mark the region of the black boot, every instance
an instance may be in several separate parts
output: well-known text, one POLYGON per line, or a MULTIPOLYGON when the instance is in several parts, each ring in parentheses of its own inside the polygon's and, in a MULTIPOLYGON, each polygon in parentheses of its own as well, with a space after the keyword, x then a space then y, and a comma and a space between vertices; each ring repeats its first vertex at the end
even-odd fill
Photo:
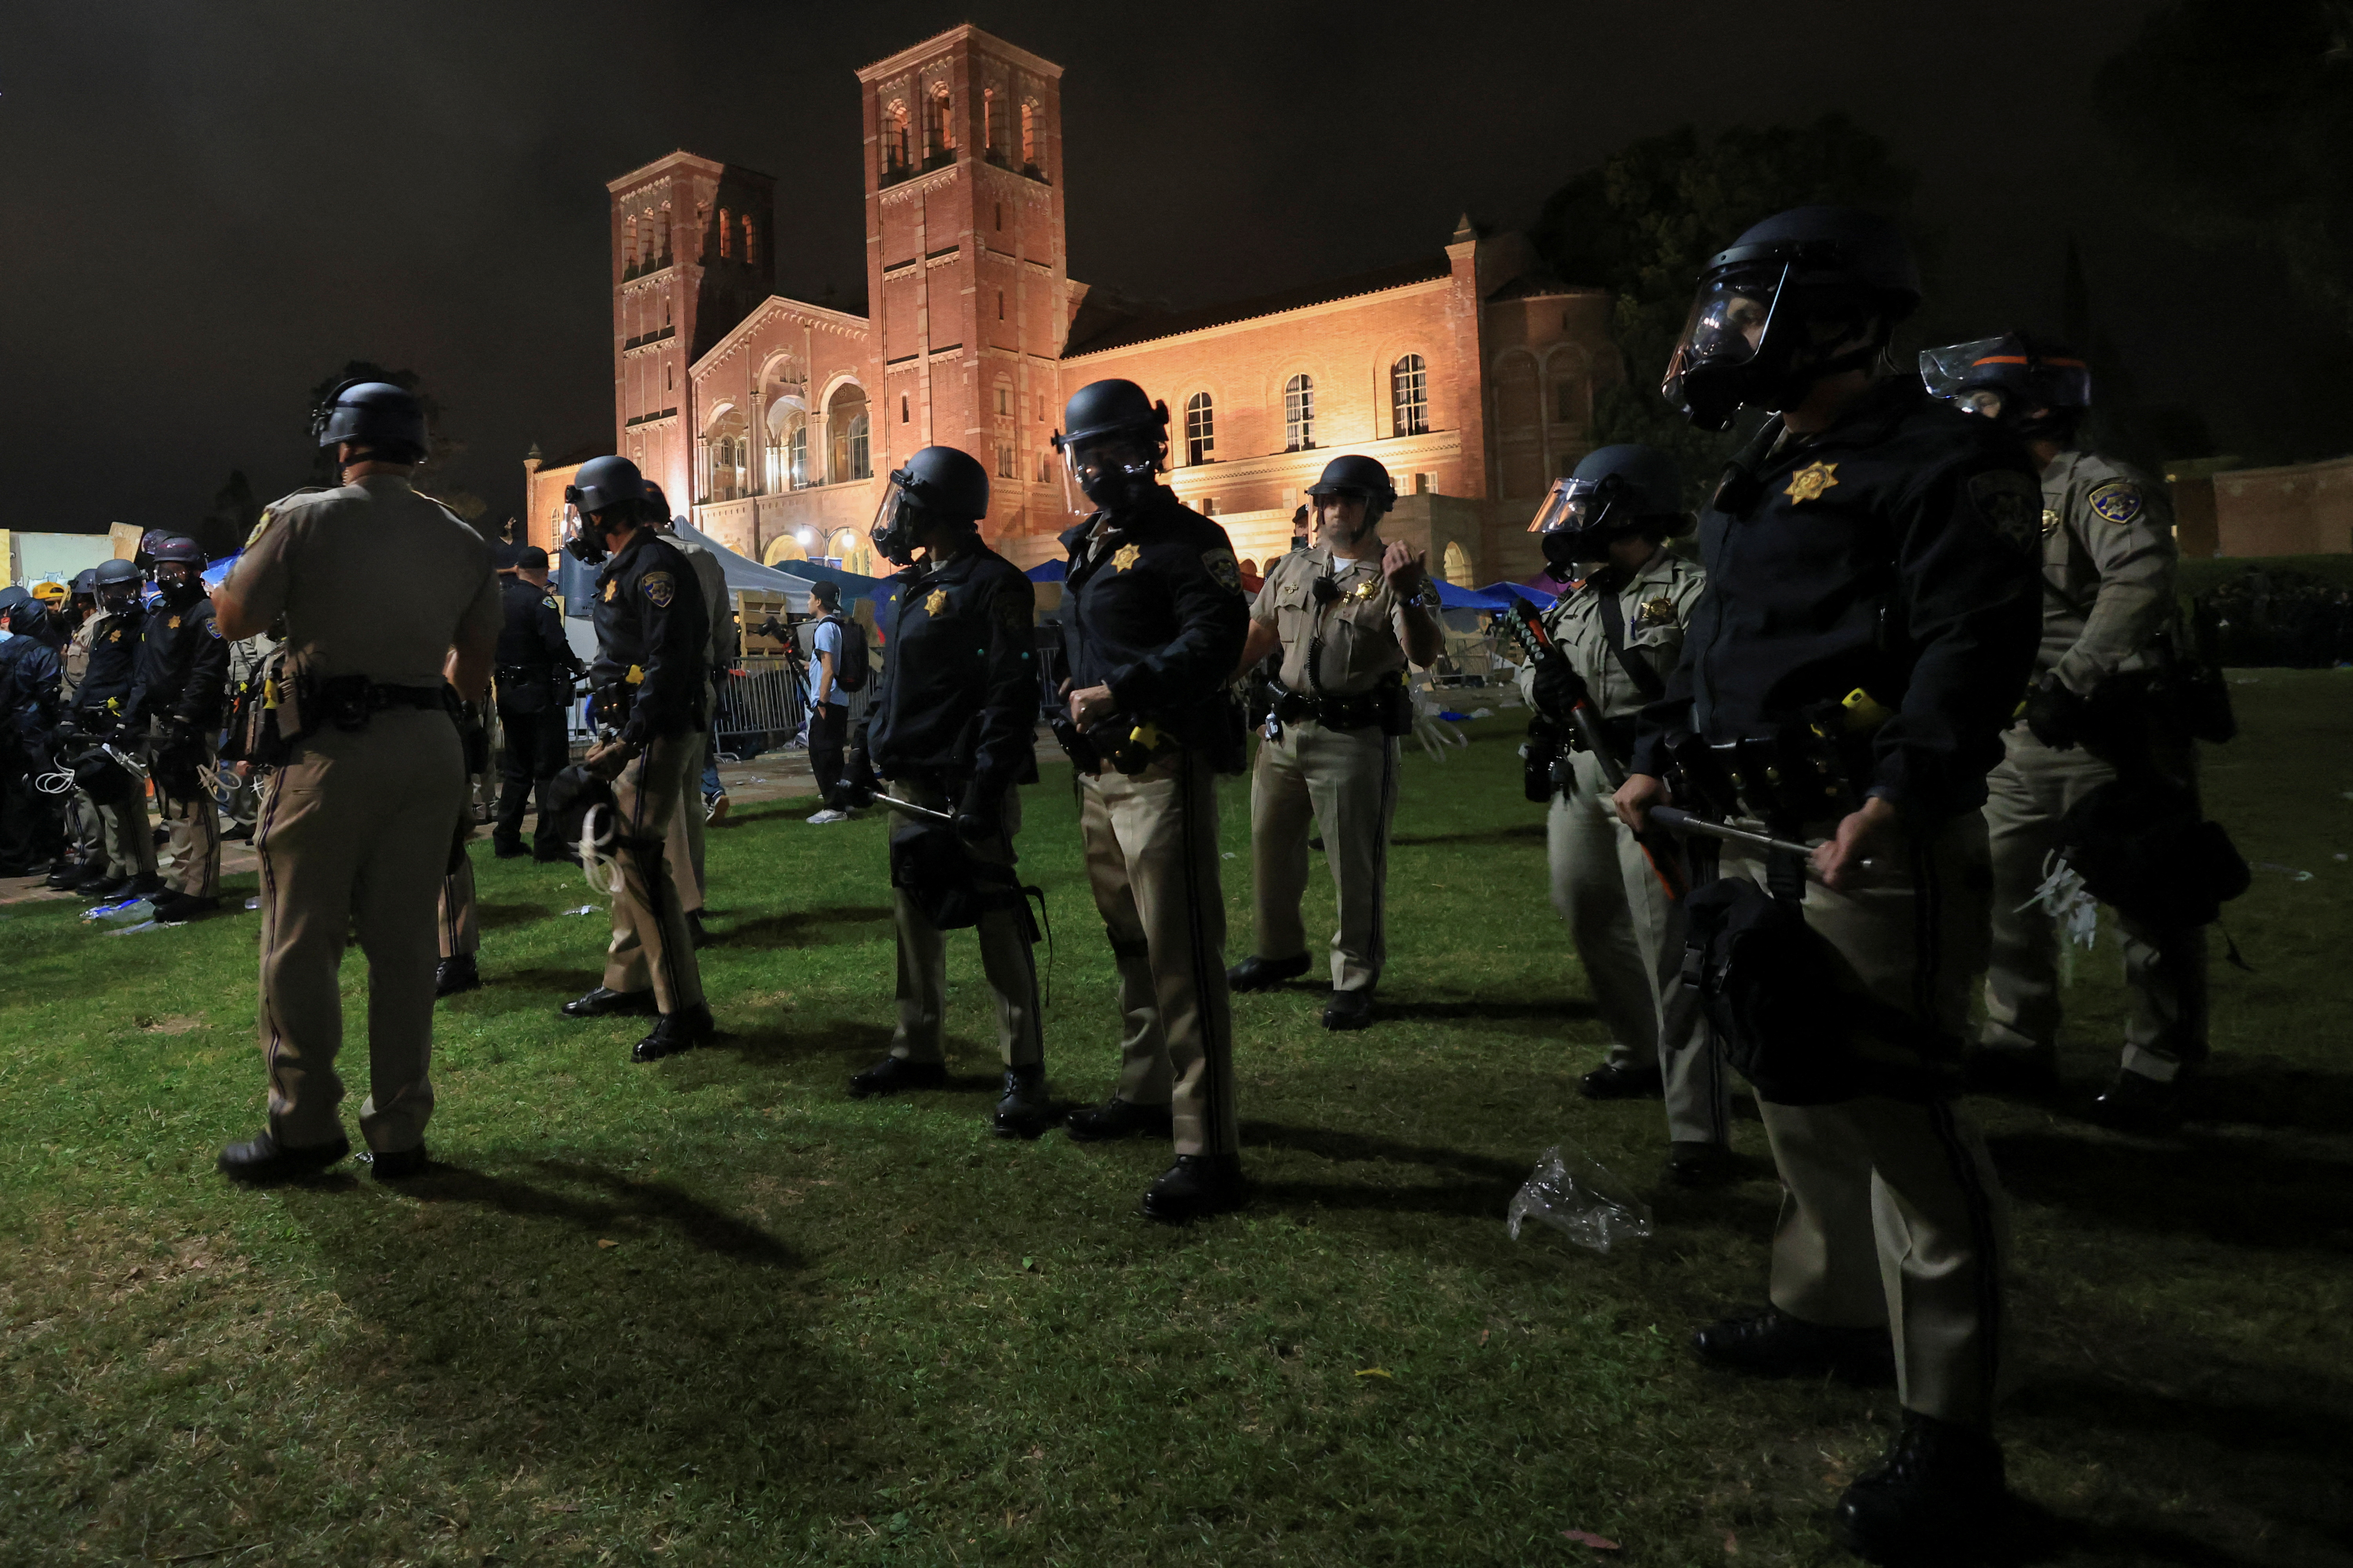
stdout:
POLYGON ((853 1100, 901 1092, 940 1089, 946 1082, 946 1067, 941 1062, 920 1062, 891 1056, 871 1068, 852 1076, 849 1091, 853 1100))
POLYGON ((522 841, 519 833, 494 830, 491 842, 495 858, 500 859, 520 858, 531 853, 522 841))
POLYGON ((163 891, 164 885, 162 877, 154 872, 132 877, 123 884, 118 897, 151 898, 163 891))
POLYGON ((560 1011, 566 1017, 584 1019, 629 1015, 653 1015, 659 1011, 653 989, 632 992, 616 992, 601 986, 563 1005, 560 1011))
POLYGON ((179 925, 218 910, 220 901, 217 898, 168 891, 157 895, 153 900, 154 920, 160 924, 179 925))
POLYGON ((437 999, 480 988, 482 984, 474 954, 457 954, 441 960, 438 964, 436 992, 437 999))
POLYGON ((1704 1327, 1694 1335, 1693 1346, 1703 1360, 1725 1369, 1766 1377, 1833 1377, 1857 1386, 1885 1386, 1894 1382, 1894 1352, 1887 1328, 1836 1327, 1810 1323, 1768 1306, 1760 1312, 1726 1320, 1704 1327))
POLYGON ((1041 1063, 1006 1068, 1001 1097, 993 1112, 992 1131, 998 1137, 1034 1140, 1050 1128, 1054 1119, 1041 1063))
POLYGON ((717 1037, 715 1023, 706 1005, 697 1005, 693 1007, 661 1016, 654 1029, 632 1048, 631 1060, 637 1063, 651 1062, 708 1044, 717 1037))
POLYGON ((1174 1134, 1170 1109, 1167 1105, 1145 1106, 1124 1101, 1114 1094, 1101 1105, 1072 1110, 1064 1121, 1069 1137, 1081 1142, 1107 1141, 1147 1134, 1166 1139, 1174 1134))
POLYGON ((1578 1090, 1584 1098, 1595 1100, 1663 1099, 1663 1083, 1662 1072, 1656 1065, 1623 1065, 1608 1062, 1582 1076, 1578 1090))
POLYGON ((1237 1155, 1179 1154, 1171 1168, 1161 1175, 1145 1195, 1142 1206, 1145 1216, 1166 1223, 1178 1223, 1241 1207, 1246 1196, 1246 1187, 1237 1155))
POLYGON ((1986 1432, 1906 1409, 1901 1429, 1881 1464, 1851 1484, 1835 1510, 1834 1531, 1841 1545, 1871 1563, 1903 1564, 1977 1561, 2000 1535, 2006 1500, 2004 1467, 2000 1448, 1986 1432))
POLYGON ((2103 1124, 2120 1131, 2145 1132, 2163 1131, 2179 1122, 2183 1113, 2184 1092, 2181 1078, 2168 1082, 2120 1068, 2112 1083, 2094 1099, 2093 1117, 2103 1124))
POLYGON ((50 873, 45 883, 49 889, 58 890, 71 890, 79 887, 90 869, 76 860, 59 863, 50 873))
POLYGON ((1368 1027, 1374 1020, 1373 993, 1369 987, 1345 990, 1335 988, 1331 992, 1322 1017, 1323 1026, 1329 1031, 1352 1031, 1368 1027))
POLYGON ((265 1131, 251 1142, 227 1146, 216 1159, 216 1170, 233 1180, 256 1185, 297 1179, 318 1173, 345 1157, 350 1150, 348 1139, 340 1133, 330 1142, 293 1149, 280 1144, 272 1132, 265 1131))
POLYGON ((1666 1169, 1667 1179, 1675 1185, 1692 1188, 1710 1188, 1723 1186, 1739 1178, 1738 1163, 1727 1146, 1714 1142, 1672 1142, 1666 1169))
POLYGON ((1263 990, 1304 974, 1310 966, 1310 958, 1303 953, 1292 958, 1270 959, 1253 955, 1230 967, 1228 972, 1229 987, 1237 993, 1263 990))
POLYGON ((77 880, 71 884, 71 889, 79 894, 97 895, 118 881, 128 882, 128 877, 119 876, 103 858, 91 861, 77 880))
POLYGON ((425 1145, 421 1142, 410 1150, 374 1152, 371 1157, 372 1173, 376 1180, 389 1182, 406 1180, 425 1173, 429 1162, 425 1145))

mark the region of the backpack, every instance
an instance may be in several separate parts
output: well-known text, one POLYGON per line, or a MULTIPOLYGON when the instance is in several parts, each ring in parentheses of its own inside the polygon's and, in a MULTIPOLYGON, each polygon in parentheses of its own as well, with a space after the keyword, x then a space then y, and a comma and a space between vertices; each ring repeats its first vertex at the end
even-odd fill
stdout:
POLYGON ((2165 929, 2194 929, 2219 921, 2221 905, 2248 890, 2252 872, 2220 824, 2204 817, 2193 792, 2160 776, 2111 780, 2090 792, 2066 813, 2060 826, 2058 853, 2082 878, 2091 895, 2135 920, 2165 929))
POLYGON ((870 654, 863 627, 838 613, 823 616, 821 621, 837 626, 841 635, 841 647, 837 655, 834 684, 844 692, 856 692, 866 687, 871 668, 870 654))

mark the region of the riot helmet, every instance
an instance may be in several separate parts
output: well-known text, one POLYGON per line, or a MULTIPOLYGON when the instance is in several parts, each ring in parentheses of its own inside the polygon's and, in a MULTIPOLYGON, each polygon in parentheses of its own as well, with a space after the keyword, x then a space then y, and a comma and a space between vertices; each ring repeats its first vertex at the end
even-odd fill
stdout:
POLYGON ((28 618, 39 609, 38 603, 30 592, 19 585, 10 584, 0 588, 0 620, 14 621, 20 617, 28 618))
POLYGON ((1313 500, 1313 511, 1319 525, 1335 528, 1342 514, 1338 508, 1323 504, 1328 500, 1359 500, 1363 504, 1362 517, 1347 542, 1352 543, 1372 531, 1395 504, 1398 496, 1386 467, 1370 456, 1343 455, 1329 461, 1316 483, 1304 491, 1313 500), (1332 513, 1332 521, 1324 521, 1327 510, 1332 513))
POLYGON ((135 562, 126 559, 113 559, 101 563, 93 569, 93 587, 98 603, 106 612, 120 614, 131 609, 138 604, 142 574, 135 562))
POLYGON ((672 516, 664 490, 654 481, 648 479, 644 481, 645 492, 641 505, 642 519, 649 525, 663 531, 675 532, 677 519, 672 516))
POLYGON ((1134 382, 1111 378, 1082 386, 1066 404, 1065 429, 1054 433, 1051 443, 1063 458, 1066 502, 1073 513, 1097 510, 1113 511, 1138 502, 1156 486, 1155 477, 1166 457, 1168 413, 1165 403, 1151 402, 1134 382))
POLYGON ((1699 428, 1722 431, 1744 405, 1786 411, 1823 377, 1873 365, 1885 347, 1893 327, 1917 308, 1921 295, 1916 264, 1905 241, 1889 220, 1855 209, 1818 205, 1792 209, 1754 225, 1703 270, 1692 310, 1663 378, 1661 392, 1699 428))
POLYGON ((1555 482, 1530 527, 1538 534, 1546 563, 1557 575, 1568 576, 1580 565, 1607 560, 1611 543, 1639 534, 1658 541, 1680 531, 1685 521, 1680 474, 1672 458, 1658 448, 1638 444, 1620 444, 1599 448, 1581 460, 1570 477, 1555 482))
POLYGON ((892 472, 869 531, 875 552, 900 566, 911 564, 922 532, 939 526, 975 528, 988 510, 991 483, 982 464, 959 448, 932 445, 911 454, 904 467, 892 472))
POLYGON ((206 595, 201 574, 207 561, 203 549, 194 541, 182 536, 168 536, 153 549, 156 585, 164 601, 174 608, 185 607, 206 595))
POLYGON ((586 565, 598 565, 609 554, 607 533, 624 531, 638 522, 649 487, 635 464, 626 458, 606 455, 583 463, 564 492, 567 509, 567 535, 563 547, 586 565))
POLYGON ((1918 360, 1924 384, 1932 395, 1950 401, 1963 412, 1992 418, 2023 437, 2063 440, 2070 437, 2091 402, 2088 364, 2070 350, 2013 331, 2000 336, 1922 351, 1918 360))
POLYGON ((88 598, 95 601, 97 587, 97 568, 85 569, 75 576, 70 585, 71 595, 75 598, 88 598))
POLYGON ((391 383, 353 378, 341 383, 313 412, 312 431, 319 446, 329 449, 347 441, 370 459, 396 463, 417 463, 427 455, 427 442, 423 408, 413 394, 391 383))

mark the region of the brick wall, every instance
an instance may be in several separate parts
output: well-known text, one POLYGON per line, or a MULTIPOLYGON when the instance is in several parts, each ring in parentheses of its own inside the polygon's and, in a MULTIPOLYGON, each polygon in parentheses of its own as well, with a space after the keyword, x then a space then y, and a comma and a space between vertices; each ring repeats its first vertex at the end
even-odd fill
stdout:
POLYGON ((2319 463, 2224 472, 2213 478, 2213 505, 2219 553, 2231 557, 2353 552, 2353 456, 2319 463))

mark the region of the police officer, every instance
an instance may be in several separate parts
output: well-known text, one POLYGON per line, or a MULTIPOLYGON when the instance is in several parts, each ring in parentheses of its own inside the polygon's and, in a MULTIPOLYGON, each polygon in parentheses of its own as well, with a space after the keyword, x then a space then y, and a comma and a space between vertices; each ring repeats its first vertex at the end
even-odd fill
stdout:
POLYGON ((1728 1085, 1695 997, 1681 982, 1684 940, 1683 910, 1650 858, 1615 812, 1613 773, 1621 777, 1642 706, 1662 697, 1706 577, 1700 568, 1662 548, 1665 538, 1686 528, 1680 475, 1672 458, 1654 447, 1618 444, 1593 452, 1551 490, 1535 521, 1547 565, 1573 584, 1542 617, 1565 662, 1524 665, 1519 688, 1555 737, 1576 741, 1570 710, 1588 692, 1612 754, 1609 766, 1580 743, 1568 755, 1547 808, 1546 828, 1552 902, 1570 928, 1575 948, 1612 1042, 1607 1058, 1580 1080, 1580 1092, 1594 1100, 1663 1097, 1670 1135, 1669 1178, 1683 1184, 1709 1184, 1730 1176, 1728 1085))
POLYGON ((94 586, 100 613, 93 622, 88 666, 72 710, 77 736, 89 748, 77 758, 77 787, 99 820, 103 857, 75 890, 108 900, 153 895, 163 889, 145 807, 143 782, 107 755, 107 747, 126 756, 134 752, 126 715, 132 695, 148 612, 141 602, 142 576, 132 560, 107 560, 94 569, 94 586))
POLYGON ((51 797, 36 782, 51 770, 61 663, 49 642, 51 616, 29 590, 13 585, 0 589, 0 878, 42 874, 62 848, 61 825, 51 797))
MULTIPOLYGON (((60 720, 57 736, 60 751, 69 754, 78 737, 73 712, 79 691, 87 673, 98 612, 96 605, 96 568, 79 572, 69 584, 69 595, 63 622, 69 639, 60 653, 62 678, 59 689, 60 720)), ((105 868, 101 826, 96 806, 78 786, 69 793, 67 805, 69 851, 58 863, 47 879, 48 888, 69 891, 105 868)))
POLYGON ((492 833, 493 851, 501 859, 529 853, 540 862, 565 859, 571 847, 557 842, 544 807, 546 784, 569 759, 566 723, 572 680, 584 671, 565 636, 560 612, 548 592, 549 556, 542 548, 527 545, 514 547, 501 592, 503 624, 495 652, 496 710, 503 743, 501 790, 492 833), (533 844, 527 852, 521 835, 524 812, 535 805, 541 809, 533 844))
POLYGON ((1037 782, 1033 738, 1040 697, 1034 656, 1034 587, 1017 567, 984 544, 978 528, 988 509, 989 481, 983 466, 960 449, 933 446, 915 451, 890 479, 871 534, 877 553, 902 567, 887 662, 870 699, 866 746, 849 763, 853 784, 864 771, 886 779, 895 797, 955 817, 953 828, 900 811, 892 816, 893 901, 897 937, 897 1025, 889 1057, 851 1079, 853 1098, 940 1086, 944 1080, 945 948, 940 916, 975 924, 984 973, 996 997, 1004 1084, 992 1125, 998 1136, 1034 1138, 1050 1127, 1031 924, 1012 869, 1020 819, 1018 784, 1037 782))
POLYGON ((445 689, 479 699, 486 686, 501 619, 490 547, 471 526, 412 488, 409 475, 427 452, 426 421, 414 395, 388 383, 345 382, 316 413, 313 431, 339 465, 339 487, 295 493, 269 508, 213 603, 221 636, 244 639, 283 619, 290 689, 271 711, 285 758, 269 782, 255 841, 261 866, 260 1036, 269 1078, 269 1128, 256 1139, 224 1149, 218 1168, 239 1182, 280 1181, 321 1170, 349 1152, 339 1112, 343 1009, 335 974, 354 933, 369 964, 369 1087, 358 1118, 379 1180, 411 1178, 427 1168, 424 1133, 435 1100, 429 1073, 436 959, 435 905, 455 826, 467 810, 465 759, 445 689))
POLYGON ((217 810, 206 776, 214 768, 229 658, 202 579, 205 553, 191 539, 169 535, 153 546, 158 602, 146 617, 133 691, 127 713, 134 734, 146 738, 159 808, 169 827, 166 889, 154 900, 156 920, 177 924, 218 909, 220 844, 217 810))
MULTIPOLYGON (((1767 1310, 1702 1330, 1695 1347, 1712 1363, 1763 1374, 1884 1373, 1890 1337, 1904 1421, 1885 1462, 1850 1486, 1835 1515, 1843 1542, 1873 1562, 1910 1561, 1981 1529, 2003 1494, 2002 1457, 1989 1432, 2002 1365, 2004 1207, 1979 1134, 1955 1111, 1950 1083, 1989 921, 1983 782, 2033 658, 2037 494, 2031 463, 2007 433, 1931 399, 1913 376, 1879 378, 1893 327, 1919 302, 1915 264, 1891 224, 1852 209, 1806 206, 1760 222, 1709 263, 1664 388, 1702 428, 1723 429, 1743 405, 1774 412, 1728 469, 1699 526, 1707 578, 1669 692, 1645 713, 1620 810, 1637 826, 1668 794, 1668 756, 1689 758, 1679 777, 1701 799, 1720 786, 1699 773, 1718 756, 1743 812, 1784 839, 1828 835, 1809 858, 1725 848, 1719 885, 1693 895, 1741 911, 1742 929, 1786 932, 1804 959, 1763 976, 1767 986, 1812 966, 1822 984, 1779 1005, 1822 1021, 1821 1048, 1800 1051, 1806 1064, 1847 1059, 1842 1083, 1758 1100, 1785 1194, 1767 1310)), ((1732 1040, 1761 1079, 1785 1041, 1749 1034, 1732 1040)))
MULTIPOLYGON (((2093 791, 2120 777, 2158 776, 2184 792, 2195 793, 2195 742, 2148 701, 2150 682, 2170 661, 2178 553, 2167 489, 2135 469, 2078 444, 2090 397, 2088 366, 2073 353, 2015 333, 1924 353, 1921 363, 1930 389, 2020 435, 2042 470, 2042 642, 2023 717, 2004 732, 2005 759, 1991 773, 1986 808, 1995 874, 1992 955, 1985 990, 1987 1016, 1971 1065, 1972 1082, 1986 1089, 2042 1089, 2052 1086, 2060 1007, 2055 925, 2034 899, 2066 813, 2093 791)), ((2129 1005, 2121 1069, 2095 1103, 2105 1119, 2134 1127, 2164 1121, 2209 1051, 2205 930, 2156 926, 2119 912, 2129 1005)))
POLYGON ((1378 537, 1378 522, 1397 500, 1387 468, 1370 457, 1335 458, 1311 489, 1319 544, 1273 562, 1255 600, 1241 658, 1243 671, 1279 651, 1282 661, 1251 776, 1251 818, 1256 952, 1228 972, 1232 990, 1257 991, 1305 973, 1310 965, 1300 908, 1308 875, 1311 821, 1320 828, 1338 903, 1339 928, 1331 941, 1330 993, 1322 1021, 1329 1030, 1362 1029, 1372 1022, 1374 993, 1385 962, 1386 851, 1397 799, 1398 736, 1409 731, 1413 710, 1403 682, 1407 662, 1428 667, 1444 649, 1436 594, 1420 554, 1378 537))
POLYGON ((686 868, 670 866, 664 847, 672 816, 700 774, 707 692, 707 624, 702 597, 687 560, 653 528, 647 485, 634 464, 615 455, 584 463, 565 496, 579 516, 578 531, 565 546, 583 561, 598 566, 593 611, 599 651, 590 668, 602 736, 585 760, 589 772, 613 783, 617 802, 616 858, 623 881, 612 906, 612 934, 603 984, 563 1006, 565 1016, 576 1018, 659 1013, 658 1024, 633 1048, 632 1060, 647 1063, 706 1043, 715 1037, 676 881, 686 868))
POLYGON ((1060 538, 1069 553, 1062 619, 1070 745, 1075 765, 1088 877, 1116 961, 1126 1029, 1119 1084, 1103 1104, 1071 1113, 1071 1136, 1092 1141, 1172 1130, 1176 1161, 1144 1196, 1145 1214, 1173 1222, 1238 1206, 1242 1201, 1214 778, 1242 765, 1241 714, 1225 689, 1244 647, 1249 616, 1230 542, 1219 525, 1185 507, 1155 479, 1166 455, 1167 410, 1124 379, 1083 385, 1067 404, 1064 430, 1055 433, 1072 510, 1093 510, 1060 538))

